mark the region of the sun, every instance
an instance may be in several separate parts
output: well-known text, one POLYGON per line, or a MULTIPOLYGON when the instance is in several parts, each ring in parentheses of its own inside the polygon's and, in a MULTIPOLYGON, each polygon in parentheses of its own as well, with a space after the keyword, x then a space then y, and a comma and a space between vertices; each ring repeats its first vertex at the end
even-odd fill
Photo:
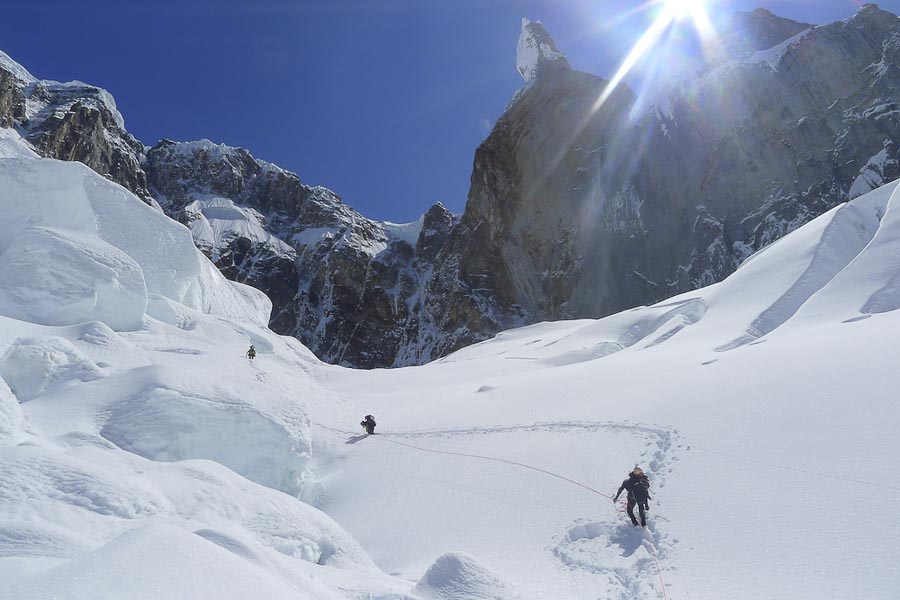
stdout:
POLYGON ((652 0, 646 6, 661 6, 662 9, 648 28, 634 45, 615 74, 593 106, 591 113, 596 113, 638 61, 655 45, 659 43, 665 31, 689 16, 702 41, 706 44, 713 36, 713 28, 703 0, 652 0))

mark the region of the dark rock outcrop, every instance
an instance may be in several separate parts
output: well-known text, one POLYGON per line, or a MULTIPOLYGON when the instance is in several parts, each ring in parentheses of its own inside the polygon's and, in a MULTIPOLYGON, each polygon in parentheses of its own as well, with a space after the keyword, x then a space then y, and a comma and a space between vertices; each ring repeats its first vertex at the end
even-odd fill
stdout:
POLYGON ((143 146, 125 130, 124 121, 111 95, 102 89, 79 82, 60 83, 54 81, 38 80, 4 54, 0 53, 0 126, 17 128, 42 156, 58 159, 81 162, 100 174, 132 191, 147 202, 151 203, 146 176, 141 166, 143 146))
MULTIPOLYGON (((750 253, 842 202, 898 176, 900 132, 900 20, 869 4, 848 20, 818 27, 789 22, 764 11, 753 13, 733 36, 747 42, 739 59, 727 52, 712 61, 694 65, 687 78, 637 95, 622 85, 597 109, 606 82, 565 68, 534 71, 520 68, 527 83, 476 153, 471 189, 460 227, 467 228, 467 249, 458 249, 457 281, 468 286, 464 305, 479 304, 478 314, 464 317, 471 331, 493 332, 527 322, 572 317, 598 317, 722 280, 750 253)), ((452 350, 452 335, 464 324, 454 324, 446 332, 452 350)), ((523 38, 536 37, 527 21, 523 26, 523 38)))

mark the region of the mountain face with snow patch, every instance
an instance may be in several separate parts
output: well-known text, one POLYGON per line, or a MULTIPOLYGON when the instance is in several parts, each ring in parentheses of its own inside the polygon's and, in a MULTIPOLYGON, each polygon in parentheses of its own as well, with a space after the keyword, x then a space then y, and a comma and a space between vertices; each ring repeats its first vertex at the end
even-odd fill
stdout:
MULTIPOLYGON (((476 153, 471 189, 462 223, 469 228, 478 252, 460 266, 470 279, 473 265, 481 280, 477 293, 494 306, 499 330, 524 322, 603 315, 718 281, 733 271, 748 255, 832 207, 900 175, 900 19, 869 4, 848 20, 817 27, 791 22, 764 11, 736 15, 717 57, 693 66, 684 77, 637 93, 622 85, 598 110, 595 105, 607 82, 569 69, 519 69, 527 83, 476 153)), ((545 36, 524 23, 522 40, 545 36)))
POLYGON ((721 280, 756 250, 842 202, 900 176, 900 20, 870 4, 847 20, 817 27, 784 19, 763 10, 737 14, 722 32, 719 53, 650 89, 634 91, 622 84, 599 109, 594 108, 608 81, 573 70, 542 24, 523 20, 515 66, 526 82, 476 152, 466 210, 458 218, 437 204, 416 223, 400 225, 367 220, 328 189, 304 185, 296 175, 252 157, 247 151, 205 141, 142 146, 128 134, 109 94, 91 86, 39 81, 3 54, 0 58, 0 124, 15 125, 43 156, 82 161, 190 227, 195 242, 229 278, 263 289, 273 299, 272 328, 296 336, 325 361, 366 368, 422 363, 511 327, 549 319, 597 317, 721 280))
POLYGON ((124 120, 112 97, 106 90, 77 81, 63 83, 36 78, 0 50, 0 127, 17 127, 23 135, 42 155, 64 160, 81 162, 100 174, 126 187, 148 203, 152 202, 147 186, 146 175, 141 167, 143 147, 125 128, 124 120))
POLYGON ((417 329, 410 326, 430 263, 455 219, 438 203, 416 223, 404 224, 377 222, 362 216, 326 188, 306 186, 294 175, 274 165, 254 159, 247 151, 207 142, 176 143, 165 140, 146 151, 146 167, 152 191, 166 212, 191 227, 196 242, 227 276, 266 291, 276 306, 271 325, 275 330, 296 336, 326 361, 368 368, 393 365, 406 346, 414 345, 417 329))

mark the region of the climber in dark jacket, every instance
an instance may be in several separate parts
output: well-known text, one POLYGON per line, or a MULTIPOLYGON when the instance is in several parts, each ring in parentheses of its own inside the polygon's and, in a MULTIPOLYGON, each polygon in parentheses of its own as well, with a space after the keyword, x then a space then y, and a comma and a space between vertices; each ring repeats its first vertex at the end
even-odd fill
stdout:
POLYGON ((375 430, 376 423, 372 415, 366 415, 365 419, 359 424, 365 429, 367 434, 375 434, 374 428, 375 430))
POLYGON ((646 513, 649 509, 648 501, 651 499, 649 492, 650 483, 640 467, 636 466, 619 488, 613 500, 616 503, 623 490, 627 490, 627 513, 635 527, 640 524, 633 513, 636 503, 639 509, 640 521, 641 526, 646 526, 646 513))

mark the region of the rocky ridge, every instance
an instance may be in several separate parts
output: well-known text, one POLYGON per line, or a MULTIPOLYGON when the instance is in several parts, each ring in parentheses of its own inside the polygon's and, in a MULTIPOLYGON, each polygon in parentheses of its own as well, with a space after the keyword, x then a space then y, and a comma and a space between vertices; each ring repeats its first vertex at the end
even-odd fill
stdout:
POLYGON ((195 242, 228 277, 261 288, 273 299, 272 329, 298 337, 323 360, 363 368, 419 364, 511 327, 548 319, 598 317, 717 281, 734 271, 745 257, 835 205, 900 176, 900 21, 892 14, 868 4, 846 20, 817 27, 780 18, 765 10, 737 14, 722 34, 721 55, 695 64, 681 78, 635 92, 622 84, 598 110, 596 103, 608 81, 573 70, 542 24, 523 20, 516 67, 526 82, 476 152, 465 213, 456 217, 438 203, 415 223, 400 225, 368 220, 326 188, 305 185, 296 175, 253 157, 245 150, 203 141, 182 143, 165 140, 146 148, 129 135, 110 95, 92 85, 39 81, 5 55, 0 53, 0 126, 17 128, 43 156, 79 161, 128 188, 191 228, 195 242))

